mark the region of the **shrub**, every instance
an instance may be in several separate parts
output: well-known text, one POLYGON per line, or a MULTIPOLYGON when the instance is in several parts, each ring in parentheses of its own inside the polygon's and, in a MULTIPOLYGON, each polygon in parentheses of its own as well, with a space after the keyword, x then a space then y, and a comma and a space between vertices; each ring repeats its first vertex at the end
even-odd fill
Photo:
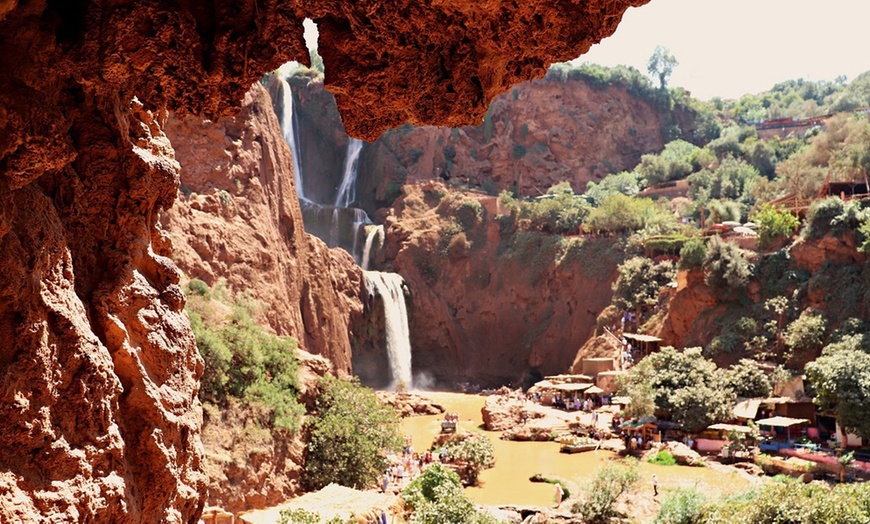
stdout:
POLYGON ((478 225, 482 219, 483 213, 483 208, 479 201, 471 199, 464 199, 455 210, 455 217, 464 232, 478 225))
POLYGON ((706 282, 724 298, 733 298, 748 285, 754 267, 749 262, 745 251, 735 244, 723 241, 717 236, 713 236, 708 243, 708 250, 704 265, 707 271, 706 282))
POLYGON ((826 235, 835 235, 857 230, 865 220, 866 213, 862 212, 857 201, 844 202, 838 197, 832 197, 824 200, 814 202, 807 212, 806 224, 802 234, 805 238, 816 239, 826 235))
POLYGON ((445 455, 449 460, 465 462, 468 474, 469 483, 473 485, 476 484, 480 471, 493 467, 495 462, 492 443, 489 438, 484 435, 476 434, 472 434, 465 438, 453 440, 446 445, 443 450, 445 455))
POLYGON ((660 450, 655 456, 648 459, 648 462, 664 466, 671 466, 676 464, 676 460, 670 452, 666 450, 660 450))
POLYGON ((599 471, 586 491, 585 498, 572 506, 572 511, 579 514, 586 524, 609 524, 615 517, 619 516, 614 507, 617 500, 621 495, 632 488, 639 481, 639 470, 637 461, 629 458, 624 464, 617 463, 609 464, 599 471))
POLYGON ((798 354, 806 354, 821 350, 827 322, 823 316, 811 308, 807 308, 802 312, 800 316, 788 325, 784 334, 784 340, 791 351, 798 354))
POLYGON ((683 245, 680 251, 679 256, 678 269, 694 270, 702 268, 707 254, 707 250, 706 241, 702 238, 689 238, 683 245))
POLYGON ((321 520, 320 515, 300 508, 301 509, 284 509, 280 511, 280 516, 277 522, 279 524, 320 524, 321 520))
POLYGON ((310 422, 311 437, 305 467, 304 480, 309 489, 319 489, 331 482, 359 489, 364 489, 374 484, 388 465, 386 452, 399 450, 402 444, 398 419, 394 410, 378 401, 373 391, 360 385, 357 378, 347 382, 328 375, 320 379, 318 386, 320 391, 316 406, 319 415, 310 422))
POLYGON ((675 217, 671 211, 647 198, 633 198, 620 194, 612 194, 603 200, 600 206, 592 210, 584 221, 584 228, 588 231, 619 233, 625 233, 644 229, 650 235, 672 233, 679 228, 675 217))
POLYGON ((497 524, 497 520, 487 513, 478 510, 464 495, 458 476, 440 464, 436 463, 429 467, 408 486, 402 493, 402 497, 414 509, 410 520, 410 524, 497 524))
POLYGON ((211 291, 209 287, 204 281, 197 279, 192 279, 188 284, 188 293, 207 298, 210 298, 210 293, 211 291))
POLYGON ((777 239, 781 237, 790 235, 797 230, 800 224, 798 218, 787 211, 775 207, 765 202, 758 211, 753 214, 749 219, 758 224, 759 238, 759 243, 761 247, 768 247, 777 239))
POLYGON ((626 261, 618 267, 619 275, 613 286, 613 304, 625 311, 635 311, 639 314, 658 303, 659 290, 673 280, 674 274, 673 264, 668 261, 656 263, 647 257, 634 257, 626 261))
POLYGON ((304 409, 297 401, 298 391, 298 362, 295 355, 297 344, 293 338, 275 336, 256 325, 247 309, 237 304, 228 324, 221 326, 208 326, 197 311, 187 310, 196 342, 205 364, 201 383, 200 396, 203 401, 223 405, 229 396, 238 399, 245 403, 258 403, 272 410, 272 424, 278 429, 296 430, 304 409))
POLYGON ((703 494, 695 488, 681 488, 673 491, 665 498, 661 505, 660 511, 653 524, 702 524, 704 516, 706 500, 703 494))

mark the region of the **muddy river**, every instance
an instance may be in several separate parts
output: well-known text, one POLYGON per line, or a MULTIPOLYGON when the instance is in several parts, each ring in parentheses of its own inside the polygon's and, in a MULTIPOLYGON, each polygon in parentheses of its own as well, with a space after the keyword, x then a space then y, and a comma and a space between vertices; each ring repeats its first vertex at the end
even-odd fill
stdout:
MULTIPOLYGON (((493 443, 496 462, 495 467, 481 473, 479 486, 465 489, 469 498, 480 504, 553 505, 554 488, 548 484, 530 482, 528 478, 538 473, 568 481, 569 489, 576 490, 609 461, 621 459, 615 454, 604 450, 568 455, 559 452, 559 444, 554 442, 517 442, 500 440, 500 432, 483 431, 481 409, 486 401, 483 396, 448 393, 425 393, 451 412, 460 414, 460 429, 485 433, 493 443)), ((641 489, 652 489, 651 480, 653 472, 658 475, 660 491, 680 487, 695 487, 711 495, 719 495, 739 491, 747 487, 748 481, 737 473, 716 471, 712 469, 681 466, 663 466, 641 463, 641 489)), ((442 415, 409 418, 402 421, 403 432, 412 437, 414 448, 419 451, 429 448, 435 435, 439 434, 442 415)))

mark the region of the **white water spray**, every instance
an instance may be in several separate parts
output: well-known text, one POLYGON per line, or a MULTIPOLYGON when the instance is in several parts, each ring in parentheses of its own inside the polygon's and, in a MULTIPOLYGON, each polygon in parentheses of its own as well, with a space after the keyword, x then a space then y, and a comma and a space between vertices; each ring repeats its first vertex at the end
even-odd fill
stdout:
POLYGON ((363 143, 360 139, 349 138, 348 142, 342 179, 336 198, 335 207, 350 207, 351 203, 356 199, 356 184, 359 158, 363 143))
POLYGON ((294 110, 294 105, 291 87, 284 77, 279 77, 282 89, 282 113, 280 116, 280 121, 283 137, 291 149, 297 194, 299 199, 303 201, 310 201, 305 197, 304 190, 303 179, 301 170, 300 147, 296 130, 298 124, 297 117, 294 110))
POLYGON ((403 289, 404 282, 401 276, 397 274, 372 271, 364 271, 367 290, 370 296, 381 296, 384 306, 387 351, 392 375, 392 388, 401 383, 408 389, 412 389, 411 349, 407 311, 403 289))
POLYGON ((371 257, 371 251, 378 234, 383 240, 384 230, 384 225, 379 225, 370 229, 365 242, 361 265, 363 270, 368 270, 371 257))

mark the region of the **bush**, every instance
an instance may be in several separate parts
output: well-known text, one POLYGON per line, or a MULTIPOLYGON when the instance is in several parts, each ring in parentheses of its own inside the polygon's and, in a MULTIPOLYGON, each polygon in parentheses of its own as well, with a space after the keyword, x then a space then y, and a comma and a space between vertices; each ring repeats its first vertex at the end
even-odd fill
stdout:
POLYGON ((619 516, 614 507, 617 500, 621 495, 632 488, 639 481, 639 470, 637 461, 629 458, 624 464, 617 463, 609 464, 599 471, 587 489, 584 500, 573 504, 572 511, 579 514, 586 524, 609 524, 614 518, 619 516))
POLYGON ((495 518, 486 513, 480 511, 464 496, 458 475, 447 469, 438 462, 429 467, 408 486, 402 493, 402 498, 414 509, 410 520, 410 524, 498 524, 495 518))
POLYGON ((300 508, 301 509, 284 509, 280 511, 280 516, 278 520, 278 524, 320 524, 321 520, 320 515, 300 508))
POLYGON ((678 269, 694 270, 702 269, 707 253, 706 241, 702 238, 689 238, 683 245, 680 251, 679 256, 678 269))
POLYGON ((210 298, 210 289, 208 285, 203 281, 198 279, 192 279, 188 284, 187 288, 189 293, 195 295, 207 298, 210 298))
POLYGON ((833 197, 814 202, 807 212, 806 225, 802 233, 805 238, 816 239, 826 235, 836 235, 851 231, 856 231, 866 219, 866 213, 860 209, 860 205, 857 201, 844 202, 838 197, 833 197))
POLYGON ((297 402, 298 390, 298 361, 295 355, 297 344, 293 338, 274 336, 255 324, 247 308, 236 305, 229 323, 223 326, 208 326, 197 311, 188 310, 195 339, 205 364, 201 382, 200 396, 203 401, 223 405, 229 396, 248 404, 258 403, 272 410, 272 424, 278 429, 297 430, 304 408, 297 402))
POLYGON ((591 232, 627 233, 633 231, 645 230, 649 235, 673 233, 679 228, 675 217, 671 211, 648 198, 633 198, 620 194, 613 194, 604 199, 600 206, 593 209, 584 221, 584 229, 591 232))
POLYGON ((624 311, 634 311, 639 314, 657 304, 660 290, 666 285, 673 280, 675 274, 672 263, 668 261, 656 263, 651 259, 643 257, 635 257, 626 261, 618 267, 619 275, 613 286, 613 304, 624 311))
POLYGON ((453 461, 461 461, 466 463, 469 481, 472 485, 476 484, 480 471, 493 467, 495 462, 492 443, 489 438, 484 435, 477 434, 473 434, 461 439, 456 438, 444 446, 443 450, 447 459, 453 461))
POLYGON ((666 144, 664 149, 659 155, 649 154, 643 155, 640 163, 635 169, 637 173, 644 177, 648 186, 653 186, 660 183, 685 178, 695 170, 692 160, 698 148, 690 143, 682 140, 675 140, 666 144))
POLYGON ((758 225, 759 237, 759 245, 764 248, 769 247, 776 239, 790 235, 797 230, 800 224, 798 218, 787 211, 775 207, 766 203, 749 218, 758 225))
POLYGON ((754 267, 749 263, 746 252, 735 244, 723 241, 717 236, 713 236, 708 243, 708 250, 704 265, 707 271, 706 282, 724 298, 733 298, 747 286, 754 267))
POLYGON ((804 355, 819 351, 822 347, 824 334, 825 334, 827 322, 823 316, 811 308, 806 308, 798 318, 788 325, 784 334, 785 341, 790 350, 794 353, 804 355))
POLYGON ((660 450, 655 456, 648 459, 648 462, 664 466, 671 466, 676 464, 676 460, 670 452, 666 450, 660 450))
POLYGON ((666 497, 662 503, 654 524, 702 524, 705 513, 705 508, 706 500, 703 494, 695 488, 681 488, 675 490, 666 497))
POLYGON ((320 379, 318 386, 320 391, 316 406, 319 415, 310 422, 311 437, 305 467, 304 482, 311 489, 319 489, 330 483, 336 483, 358 489, 364 489, 375 484, 389 463, 385 452, 400 450, 402 443, 397 415, 392 408, 379 402, 373 391, 360 385, 357 378, 347 382, 328 375, 320 379))

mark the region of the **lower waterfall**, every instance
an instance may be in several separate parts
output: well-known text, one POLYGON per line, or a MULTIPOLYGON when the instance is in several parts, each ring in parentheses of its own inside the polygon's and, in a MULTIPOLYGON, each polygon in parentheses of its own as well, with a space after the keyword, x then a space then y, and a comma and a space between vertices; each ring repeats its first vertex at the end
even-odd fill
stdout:
POLYGON ((401 384, 407 389, 412 389, 411 347, 407 310, 403 288, 405 282, 399 274, 373 271, 364 271, 367 290, 370 296, 380 296, 384 305, 384 311, 387 349, 391 375, 391 388, 401 384))

